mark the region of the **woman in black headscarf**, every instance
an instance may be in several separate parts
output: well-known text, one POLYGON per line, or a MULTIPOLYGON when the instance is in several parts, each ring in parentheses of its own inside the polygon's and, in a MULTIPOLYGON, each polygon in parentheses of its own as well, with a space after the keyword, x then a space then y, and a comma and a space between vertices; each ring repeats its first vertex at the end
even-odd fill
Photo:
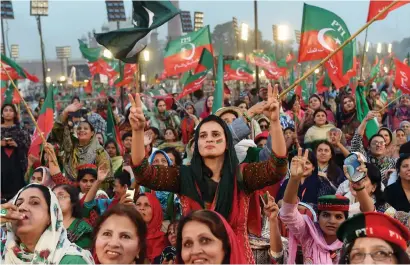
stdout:
MULTIPOLYGON (((250 263, 254 263, 252 254, 248 240, 247 229, 247 216, 249 204, 249 196, 252 192, 276 183, 283 178, 287 170, 286 147, 279 119, 279 104, 277 98, 277 90, 274 94, 270 88, 267 109, 271 122, 270 133, 278 138, 272 146, 273 153, 270 160, 259 163, 239 164, 236 156, 231 133, 224 121, 213 115, 208 116, 199 124, 195 134, 195 149, 190 166, 173 167, 149 166, 144 153, 140 152, 144 136, 143 131, 145 121, 138 96, 131 110, 130 119, 133 129, 132 161, 135 166, 134 173, 137 180, 140 184, 155 190, 164 190, 176 193, 180 196, 184 216, 191 211, 205 208, 215 210, 227 219, 238 237, 239 243, 245 246, 245 255, 250 263)), ((135 101, 130 95, 130 102, 135 101)))

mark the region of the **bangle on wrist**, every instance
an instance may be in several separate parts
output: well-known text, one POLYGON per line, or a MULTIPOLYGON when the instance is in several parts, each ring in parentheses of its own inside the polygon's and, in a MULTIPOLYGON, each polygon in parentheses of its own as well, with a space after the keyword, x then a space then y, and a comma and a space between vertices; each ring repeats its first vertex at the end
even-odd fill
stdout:
POLYGON ((357 192, 358 191, 364 190, 366 188, 363 186, 360 188, 353 188, 353 190, 357 192))

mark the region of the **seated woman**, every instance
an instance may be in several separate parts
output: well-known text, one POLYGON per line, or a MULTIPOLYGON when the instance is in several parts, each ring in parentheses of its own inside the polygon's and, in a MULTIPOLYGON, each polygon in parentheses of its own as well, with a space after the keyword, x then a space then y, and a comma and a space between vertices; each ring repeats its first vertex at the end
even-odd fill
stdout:
POLYGON ((49 169, 46 167, 40 166, 35 169, 30 179, 30 184, 33 183, 38 184, 51 188, 53 188, 55 185, 51 177, 49 169))
POLYGON ((186 264, 193 264, 197 263, 210 264, 246 264, 247 260, 244 254, 243 247, 239 242, 234 232, 226 220, 219 214, 215 212, 207 210, 199 210, 190 213, 180 221, 177 233, 177 259, 179 263, 186 264), (206 250, 201 253, 197 253, 202 247, 206 241, 206 250))
MULTIPOLYGON (((306 160, 305 161, 304 169, 302 178, 300 180, 297 195, 300 201, 314 205, 317 204, 317 199, 321 196, 326 195, 330 195, 335 194, 336 190, 328 179, 318 175, 318 166, 316 156, 310 151, 306 160)), ((277 201, 280 205, 283 198, 288 184, 291 179, 286 179, 282 184, 276 197, 277 201)), ((306 148, 305 152, 308 150, 306 148)))
MULTIPOLYGON (((365 172, 365 177, 357 183, 351 182, 351 178, 344 166, 344 172, 348 177, 349 187, 349 191, 345 194, 341 193, 341 189, 337 191, 336 195, 337 194, 344 196, 348 198, 350 202, 349 209, 349 217, 350 217, 361 212, 372 211, 376 211, 384 213, 390 206, 386 201, 384 197, 383 192, 384 185, 382 184, 380 171, 375 165, 368 163, 362 162, 361 166, 358 171, 365 172)), ((340 186, 346 185, 345 183, 340 186)))
POLYGON ((303 263, 320 264, 337 264, 339 253, 343 243, 336 238, 336 231, 343 221, 347 219, 349 207, 349 200, 342 196, 323 196, 318 198, 318 222, 314 223, 308 216, 304 216, 300 214, 297 207, 298 205, 297 189, 303 176, 304 166, 308 157, 308 150, 303 157, 301 148, 298 152, 298 156, 293 158, 291 163, 290 170, 291 175, 285 193, 282 206, 279 212, 279 216, 281 220, 289 229, 289 253, 288 264, 294 264, 295 262, 297 247, 297 243, 301 244, 303 255, 303 263))
POLYGON ((351 141, 355 132, 355 131, 360 124, 360 123, 357 117, 357 113, 355 101, 354 97, 350 95, 347 95, 342 98, 341 103, 341 111, 337 126, 342 130, 344 137, 345 138, 347 143, 346 143, 350 148, 351 142, 351 141))
POLYGON ((339 264, 410 264, 410 258, 406 252, 407 248, 407 243, 410 239, 410 234, 409 229, 396 220, 382 213, 368 212, 358 214, 347 220, 340 226, 337 232, 337 236, 340 241, 344 242, 339 264))
POLYGON ((395 146, 393 142, 393 136, 392 132, 389 128, 385 127, 383 127, 379 129, 378 134, 382 136, 385 140, 385 150, 386 148, 385 154, 386 156, 391 157, 393 156, 395 150, 395 146))
POLYGON ((93 229, 89 224, 82 219, 81 206, 79 201, 78 190, 76 187, 65 184, 56 186, 52 189, 57 198, 62 211, 63 217, 63 224, 67 231, 67 236, 70 242, 74 243, 84 249, 90 249, 92 241, 92 233, 93 229))
MULTIPOLYGON (((55 122, 52 132, 62 149, 64 156, 61 158, 65 173, 64 177, 73 182, 77 180, 78 175, 77 166, 85 164, 95 164, 97 167, 102 164, 107 163, 111 166, 109 162, 110 158, 104 148, 99 144, 95 134, 96 132, 91 122, 92 119, 90 115, 90 121, 83 118, 80 122, 77 128, 77 139, 70 133, 70 129, 67 121, 69 113, 76 113, 81 107, 81 103, 73 103, 66 107, 59 120, 55 122)), ((112 171, 104 184, 104 190, 108 190, 112 185, 112 171)))
POLYGON ((141 264, 146 263, 145 255, 147 246, 146 242, 147 228, 141 216, 133 206, 117 205, 108 210, 99 218, 94 230, 94 234, 95 236, 93 242, 94 249, 93 251, 96 264, 141 264))
POLYGON ((166 128, 164 133, 164 137, 165 141, 160 145, 159 144, 158 149, 163 149, 167 147, 173 147, 177 149, 178 151, 182 153, 184 150, 184 146, 180 140, 179 142, 179 136, 176 130, 171 128, 166 128))
POLYGON ((327 139, 328 133, 331 129, 336 127, 332 124, 328 123, 327 118, 327 112, 321 109, 315 111, 313 115, 314 119, 314 125, 308 129, 304 137, 304 142, 306 146, 313 146, 314 143, 318 141, 327 139))
POLYGON ((318 164, 318 175, 322 177, 327 178, 332 186, 336 189, 342 182, 346 180, 342 170, 338 166, 335 161, 336 155, 333 147, 331 143, 330 144, 327 140, 323 140, 318 142, 315 149, 315 153, 317 158, 318 164))
POLYGON ((123 157, 121 155, 120 151, 116 142, 112 139, 107 139, 107 141, 105 143, 104 148, 107 152, 110 158, 111 164, 112 164, 112 168, 114 175, 122 171, 122 169, 124 161, 123 157))
POLYGON ((364 148, 363 139, 367 123, 379 115, 381 115, 377 112, 372 112, 374 111, 368 113, 366 117, 365 117, 355 133, 352 140, 351 152, 359 152, 366 156, 366 160, 370 163, 375 164, 379 169, 382 175, 383 184, 387 185, 388 179, 388 174, 387 174, 390 169, 394 169, 395 165, 395 161, 393 158, 386 156, 386 143, 384 138, 382 135, 376 134, 371 137, 368 142, 369 143, 368 148, 364 148))
POLYGON ((408 212, 410 211, 410 154, 408 153, 406 154, 402 154, 398 160, 396 164, 396 169, 398 176, 396 182, 388 186, 385 190, 385 197, 388 203, 394 208, 399 211, 403 211, 408 212))
POLYGON ((182 160, 181 153, 177 151, 177 149, 173 147, 167 147, 163 149, 162 149, 167 155, 171 161, 172 163, 170 164, 177 166, 181 166, 182 164, 182 160))
POLYGON ((146 257, 151 263, 155 261, 153 260, 160 255, 165 247, 165 233, 161 231, 162 224, 163 220, 163 216, 160 203, 157 198, 153 194, 149 193, 139 194, 136 204, 135 202, 137 210, 141 215, 147 227, 146 244, 147 242, 146 257))
POLYGON ((216 116, 211 115, 203 120, 198 126, 195 136, 195 149, 190 166, 173 167, 153 166, 148 164, 143 151, 143 131, 145 122, 140 103, 139 95, 136 95, 136 100, 129 94, 129 98, 133 105, 131 109, 130 120, 133 127, 133 140, 132 159, 134 166, 135 177, 140 184, 152 189, 170 191, 178 194, 181 200, 183 215, 187 215, 191 211, 205 208, 215 210, 227 218, 232 225, 232 229, 237 233, 240 244, 244 246, 244 252, 249 262, 253 264, 253 257, 248 240, 247 229, 247 209, 249 205, 249 195, 255 191, 278 182, 283 178, 287 171, 286 148, 279 119, 279 104, 277 98, 279 92, 270 90, 268 102, 264 108, 271 120, 270 134, 276 136, 275 144, 271 144, 272 152, 270 160, 258 163, 247 163, 239 164, 234 151, 232 136, 225 122, 216 116))
POLYGON ((199 121, 197 117, 196 116, 196 111, 194 105, 191 101, 189 101, 184 104, 184 107, 187 112, 184 112, 184 117, 181 122, 181 127, 182 141, 185 146, 194 135, 195 127, 198 125, 199 121))
POLYGON ((153 263, 156 264, 164 264, 165 262, 169 262, 171 261, 175 263, 176 261, 176 253, 177 233, 177 229, 179 221, 175 221, 169 225, 167 231, 166 235, 165 233, 166 239, 166 247, 163 249, 161 254, 155 258, 153 263))
POLYGON ((44 186, 36 184, 30 184, 19 191, 12 203, 6 203, 1 206, 1 213, 6 212, 5 216, 0 219, 2 224, 7 223, 8 230, 2 261, 7 264, 24 264, 28 263, 35 264, 94 264, 94 261, 89 251, 82 249, 75 244, 70 242, 67 237, 67 232, 63 225, 63 215, 57 199, 53 192, 48 188, 44 186))
POLYGON ((407 142, 406 134, 404 130, 402 129, 397 129, 393 134, 393 138, 394 150, 391 158, 398 159, 400 155, 399 152, 401 146, 407 142))

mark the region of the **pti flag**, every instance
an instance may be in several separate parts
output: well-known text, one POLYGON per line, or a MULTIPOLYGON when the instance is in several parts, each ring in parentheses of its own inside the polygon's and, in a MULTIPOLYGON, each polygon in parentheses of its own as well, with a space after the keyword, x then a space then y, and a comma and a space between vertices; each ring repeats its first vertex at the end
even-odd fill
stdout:
POLYGON ((207 75, 207 71, 203 71, 203 72, 193 75, 189 74, 188 78, 185 80, 183 90, 178 96, 177 98, 178 100, 200 89, 201 89, 203 84, 206 79, 207 75))
POLYGON ((15 62, 3 54, 1 54, 1 61, 2 65, 1 70, 1 80, 5 81, 9 80, 9 75, 11 80, 13 80, 18 79, 28 79, 33 82, 39 82, 39 80, 36 76, 29 73, 15 62))
MULTIPOLYGON (((301 62, 320 60, 324 58, 335 50, 351 36, 349 31, 346 25, 342 19, 334 13, 322 8, 306 4, 304 4, 304 7, 302 23, 302 32, 300 46, 299 57, 298 61, 301 62)), ((339 88, 345 85, 349 82, 349 72, 354 66, 354 58, 355 52, 354 47, 354 43, 350 41, 343 49, 339 51, 328 60, 325 65, 330 78, 337 88, 339 88)))
MULTIPOLYGON (((386 1, 374 0, 370 0, 367 21, 368 22, 372 19, 379 13, 381 12, 394 1, 386 1)), ((377 20, 382 20, 387 17, 388 13, 406 4, 410 3, 410 1, 408 0, 400 0, 392 6, 389 10, 379 17, 378 16, 377 20)))
POLYGON ((40 132, 46 140, 53 127, 54 123, 54 108, 55 110, 54 97, 56 88, 53 86, 51 86, 48 91, 45 101, 41 108, 37 121, 38 127, 40 131, 36 129, 33 135, 31 145, 28 153, 34 155, 35 157, 39 157, 40 151, 40 147, 42 143, 42 137, 40 136, 40 132))
POLYGON ((202 52, 200 59, 194 73, 198 73, 211 70, 214 66, 214 61, 212 53, 207 49, 203 49, 202 52))
POLYGON ((115 30, 105 33, 95 34, 97 42, 111 51, 114 57, 126 63, 136 63, 140 52, 146 47, 146 41, 150 32, 159 27, 181 12, 169 1, 163 0, 161 1, 132 1, 133 5, 132 23, 134 27, 115 30))
POLYGON ((277 70, 276 58, 274 54, 266 54, 258 52, 259 53, 254 53, 250 54, 247 58, 247 61, 251 64, 261 67, 268 70, 275 71, 277 70))
POLYGON ((199 30, 188 34, 169 42, 165 50, 164 66, 165 70, 169 76, 173 76, 178 74, 183 73, 189 70, 194 70, 197 66, 199 61, 202 54, 203 49, 208 49, 212 55, 213 53, 210 31, 208 25, 199 30))
POLYGON ((224 81, 235 80, 243 81, 249 83, 254 82, 253 73, 246 61, 242 60, 232 60, 230 61, 225 61, 224 68, 224 81))
POLYGON ((408 66, 397 59, 395 59, 396 74, 394 83, 395 87, 400 89, 405 94, 410 94, 410 66, 408 66))

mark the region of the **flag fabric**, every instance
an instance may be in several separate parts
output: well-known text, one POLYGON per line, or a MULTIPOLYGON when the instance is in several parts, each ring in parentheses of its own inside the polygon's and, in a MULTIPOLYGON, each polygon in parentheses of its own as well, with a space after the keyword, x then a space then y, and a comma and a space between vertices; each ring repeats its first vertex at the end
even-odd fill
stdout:
POLYGON ((286 63, 289 63, 294 60, 294 57, 293 53, 288 53, 288 55, 286 57, 286 63))
POLYGON ((89 48, 82 40, 78 40, 79 42, 79 48, 82 55, 88 62, 94 62, 101 58, 101 49, 100 47, 94 48, 89 48))
MULTIPOLYGON (((366 88, 362 86, 358 86, 356 89, 356 105, 357 117, 360 122, 362 122, 370 110, 370 109, 366 100, 365 89, 366 88)), ((378 132, 378 126, 375 120, 374 119, 370 120, 369 120, 366 126, 366 137, 369 139, 375 134, 378 132)))
POLYGON ((399 89, 405 94, 410 94, 410 66, 408 66, 397 59, 395 59, 396 74, 395 77, 394 83, 395 87, 399 89))
POLYGON ((197 66, 195 69, 194 73, 199 73, 204 71, 208 71, 214 68, 214 62, 213 55, 208 49, 204 49, 203 48, 202 53, 197 66))
POLYGON ((247 56, 247 61, 251 64, 273 71, 276 71, 278 67, 276 63, 276 56, 273 54, 266 54, 259 52, 254 52, 247 56))
MULTIPOLYGON (((21 102, 21 98, 19 93, 18 93, 14 87, 11 82, 9 82, 9 86, 7 86, 7 81, 2 80, 1 83, 1 96, 2 104, 18 104, 21 102)), ((18 81, 17 80, 13 80, 15 85, 17 86, 18 85, 18 81)))
POLYGON ((281 76, 282 77, 285 77, 287 73, 288 67, 287 63, 285 59, 281 59, 276 62, 276 67, 273 71, 273 69, 264 69, 264 72, 267 79, 274 80, 279 80, 281 76))
POLYGON ((111 104, 112 103, 108 102, 107 111, 107 126, 106 135, 108 139, 111 139, 115 141, 120 151, 120 155, 124 155, 124 149, 118 125, 116 123, 111 104))
MULTIPOLYGON (((301 62, 319 60, 324 58, 335 50, 351 36, 349 31, 344 21, 334 13, 322 8, 306 4, 304 5, 302 24, 302 31, 298 61, 301 62)), ((337 89, 348 84, 349 79, 346 75, 354 66, 354 57, 355 53, 354 46, 354 42, 350 42, 341 50, 334 55, 326 62, 325 66, 328 71, 328 74, 337 89)))
POLYGON ((210 30, 208 25, 199 30, 185 35, 177 39, 170 41, 165 49, 164 62, 164 67, 166 72, 168 76, 173 76, 182 73, 186 72, 189 70, 195 70, 202 54, 203 49, 207 49, 213 55, 213 50, 212 46, 210 30))
POLYGON ((110 50, 114 57, 126 63, 136 63, 140 52, 146 47, 146 41, 148 38, 148 34, 153 30, 159 27, 180 13, 180 10, 176 8, 170 1, 163 0, 161 1, 132 1, 133 5, 133 28, 120 29, 104 33, 95 34, 97 42, 110 50))
POLYGON ((217 110, 223 107, 224 86, 224 73, 223 56, 223 52, 221 47, 218 57, 217 71, 216 78, 216 86, 213 95, 214 99, 212 109, 212 113, 216 113, 217 110))
POLYGON ((136 73, 138 68, 138 64, 132 64, 124 63, 119 66, 123 69, 120 72, 120 77, 114 82, 114 86, 117 88, 128 85, 133 82, 135 77, 135 73, 136 73))
POLYGON ((203 84, 206 79, 208 71, 204 71, 193 75, 189 74, 185 81, 183 83, 183 91, 179 94, 177 98, 178 100, 196 91, 201 89, 203 84))
MULTIPOLYGON (((367 21, 368 22, 372 19, 379 13, 384 10, 387 6, 391 4, 393 1, 370 0, 367 21)), ((410 3, 410 1, 408 0, 400 0, 395 4, 386 12, 377 19, 378 20, 382 20, 387 17, 388 13, 406 4, 410 3)))
POLYGON ((42 139, 39 133, 42 133, 45 139, 47 139, 54 125, 54 113, 55 107, 54 96, 58 90, 55 86, 51 86, 48 90, 47 95, 38 116, 37 122, 40 132, 36 129, 33 135, 30 148, 28 153, 33 155, 38 158, 40 154, 40 150, 42 143, 42 139))
POLYGON ((12 80, 19 79, 28 79, 33 82, 37 83, 40 80, 34 75, 32 75, 11 59, 7 57, 3 54, 1 54, 1 61, 2 65, 1 70, 1 80, 5 81, 10 79, 9 78, 7 74, 8 73, 9 74, 12 80))
POLYGON ((317 85, 316 85, 317 83, 316 78, 317 78, 315 73, 314 72, 312 79, 312 80, 311 94, 317 94, 317 85))
POLYGON ((253 75, 253 71, 249 66, 247 62, 243 60, 227 60, 229 61, 225 61, 224 68, 224 75, 223 77, 224 81, 235 80, 243 81, 249 83, 253 82, 254 80, 253 75))
POLYGON ((322 93, 326 91, 328 91, 329 88, 325 86, 324 81, 325 77, 324 75, 317 81, 316 86, 316 93, 322 93))
POLYGON ((91 79, 89 79, 84 88, 84 92, 87 94, 92 94, 93 90, 93 85, 94 81, 92 77, 91 79))

